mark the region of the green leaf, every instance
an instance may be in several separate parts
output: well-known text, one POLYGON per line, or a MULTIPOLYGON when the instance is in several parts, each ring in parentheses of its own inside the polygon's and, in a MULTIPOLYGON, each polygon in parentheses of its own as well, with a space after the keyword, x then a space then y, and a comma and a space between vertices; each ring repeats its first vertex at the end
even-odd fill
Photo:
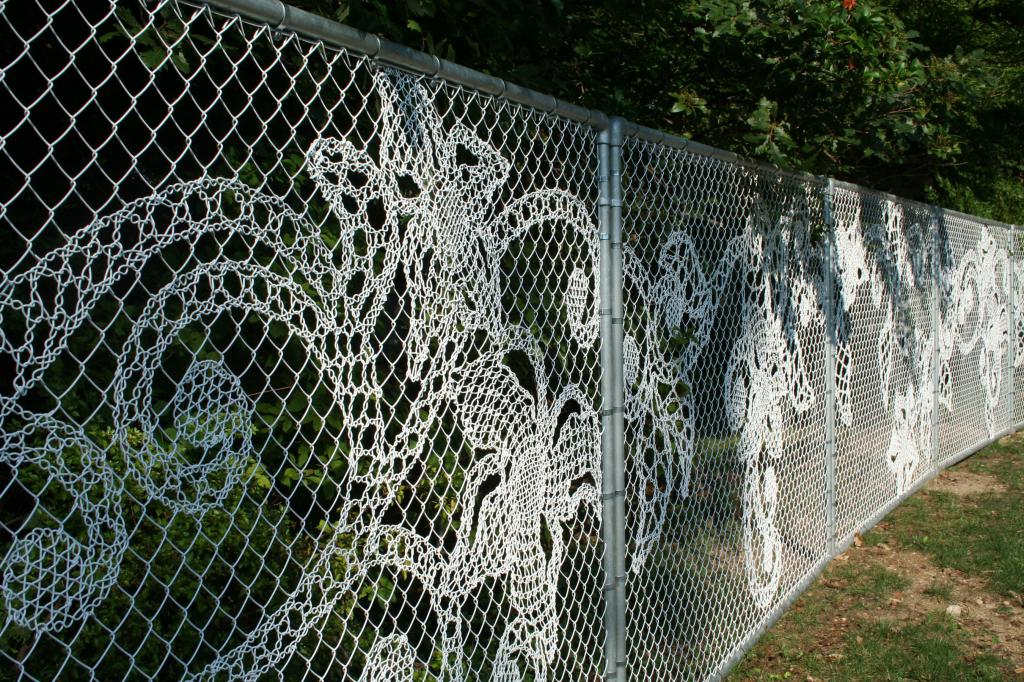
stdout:
POLYGON ((178 50, 171 53, 172 60, 177 69, 186 75, 192 70, 184 54, 178 50))
POLYGON ((163 64, 168 54, 163 49, 157 48, 150 48, 139 53, 139 56, 142 62, 152 71, 158 70, 163 64))
POLYGON ((280 473, 279 480, 285 487, 290 487, 302 478, 301 472, 292 467, 287 467, 280 473))
POLYGON ((395 591, 395 585, 390 579, 384 576, 379 576, 381 577, 377 580, 375 596, 383 605, 389 604, 395 591))

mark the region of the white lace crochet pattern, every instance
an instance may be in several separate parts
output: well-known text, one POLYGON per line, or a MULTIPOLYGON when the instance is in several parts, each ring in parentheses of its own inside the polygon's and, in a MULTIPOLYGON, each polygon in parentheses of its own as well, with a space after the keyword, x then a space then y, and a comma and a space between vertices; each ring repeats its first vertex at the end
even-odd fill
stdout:
POLYGON ((931 298, 934 271, 934 223, 931 215, 909 218, 901 204, 883 198, 866 205, 853 192, 840 188, 836 190, 835 246, 839 300, 836 311, 837 329, 836 403, 838 420, 847 428, 854 426, 852 388, 857 374, 871 369, 860 366, 852 348, 851 330, 855 307, 859 305, 857 316, 867 317, 866 309, 872 310, 870 319, 878 320, 874 354, 877 359, 877 392, 888 423, 879 426, 889 434, 883 460, 890 473, 897 496, 909 488, 929 456, 933 407, 932 392, 932 335, 929 318, 920 319, 920 297, 931 298))
MULTIPOLYGON (((776 216, 757 195, 744 204, 744 228, 736 235, 723 238, 714 253, 683 230, 668 232, 650 261, 629 247, 624 248, 624 278, 630 301, 624 345, 627 445, 634 466, 631 572, 641 573, 662 536, 670 506, 688 498, 697 437, 695 390, 701 376, 694 370, 714 340, 721 345, 722 329, 734 323, 738 331, 729 343, 721 384, 699 388, 724 404, 725 428, 736 435, 735 457, 742 470, 741 520, 743 563, 749 594, 759 609, 767 609, 775 601, 784 566, 778 525, 779 489, 775 465, 786 449, 794 418, 805 413, 819 401, 806 367, 802 347, 809 330, 822 327, 820 268, 811 267, 820 248, 809 241, 807 199, 799 195, 776 216)), ((638 220, 637 230, 650 229, 638 220)))
POLYGON ((988 226, 981 225, 975 246, 960 257, 955 267, 948 267, 943 273, 942 301, 944 310, 940 349, 940 401, 947 410, 954 410, 952 394, 955 381, 951 365, 957 357, 977 356, 977 370, 984 390, 985 428, 989 436, 996 434, 997 410, 1002 405, 1004 365, 1009 352, 1010 326, 1008 303, 1009 279, 1009 253, 1005 247, 997 242, 988 226))
POLYGON ((823 326, 817 279, 794 262, 812 255, 816 248, 810 243, 805 214, 787 213, 773 224, 760 206, 755 206, 748 235, 736 265, 743 287, 740 337, 733 349, 725 378, 726 411, 731 426, 739 432, 738 456, 745 465, 743 508, 743 542, 746 571, 751 595, 759 608, 767 609, 776 599, 783 568, 782 546, 777 517, 780 493, 775 464, 785 451, 792 424, 789 414, 802 415, 819 401, 808 374, 801 341, 805 329, 823 326))
POLYGON ((722 284, 720 276, 706 277, 692 239, 682 232, 672 232, 661 246, 657 259, 658 276, 656 281, 650 280, 640 260, 628 246, 623 248, 624 278, 627 288, 636 288, 636 309, 629 311, 638 321, 637 328, 626 331, 623 339, 626 437, 629 451, 653 453, 642 474, 633 478, 636 513, 631 540, 633 548, 630 571, 641 570, 665 523, 669 500, 676 494, 686 496, 695 437, 693 398, 687 387, 693 366, 708 339, 717 301, 713 291, 722 284), (668 348, 668 339, 683 331, 689 331, 693 338, 677 349, 668 348))
POLYGON ((626 401, 632 448, 655 453, 654 466, 636 480, 638 505, 633 570, 639 571, 661 534, 671 495, 687 496, 695 436, 691 370, 709 341, 716 314, 734 279, 746 284, 738 296, 741 334, 732 346, 723 386, 728 423, 739 436, 736 454, 745 467, 743 503, 744 555, 751 594, 762 609, 772 604, 781 574, 781 558, 775 518, 778 502, 778 487, 773 462, 784 452, 785 406, 802 414, 816 401, 804 368, 798 330, 822 321, 815 302, 816 292, 810 282, 780 286, 783 273, 790 273, 788 242, 793 236, 787 219, 775 227, 753 218, 747 232, 730 240, 710 276, 705 276, 694 241, 682 233, 671 233, 661 248, 657 264, 663 274, 656 284, 645 284, 638 261, 628 249, 624 255, 628 286, 640 286, 655 308, 646 312, 647 326, 643 344, 626 336, 625 385, 632 387, 626 401), (688 340, 677 352, 659 352, 658 341, 682 328, 690 331, 688 340), (641 433, 645 424, 653 425, 648 434, 641 433))
MULTIPOLYGON (((569 272, 537 272, 534 282, 563 299, 543 311, 564 320, 562 351, 592 359, 597 341, 596 234, 589 204, 563 189, 537 189, 511 197, 502 194, 513 170, 501 153, 461 123, 443 123, 429 92, 413 78, 380 69, 372 77, 381 107, 376 149, 331 136, 318 139, 307 151, 305 169, 338 225, 338 242, 329 246, 308 216, 238 180, 209 177, 168 186, 86 226, 30 268, 0 282, 0 310, 25 322, 21 340, 5 333, 0 346, 17 361, 12 393, 0 398, 4 464, 16 469, 32 463, 65 491, 88 531, 84 542, 59 527, 32 530, 14 541, 4 561, 2 590, 14 623, 37 632, 62 630, 89 618, 115 585, 132 538, 123 515, 126 486, 138 486, 148 503, 197 519, 224 506, 247 483, 261 457, 255 393, 223 358, 194 355, 179 366, 170 350, 190 333, 233 319, 260 319, 301 343, 341 426, 333 441, 349 443, 350 487, 296 585, 234 647, 222 652, 194 676, 254 680, 284 664, 328 616, 347 609, 359 586, 385 569, 409 574, 423 586, 434 616, 439 679, 466 679, 467 611, 482 587, 499 585, 508 602, 493 662, 494 680, 545 679, 561 644, 559 586, 570 529, 579 517, 600 517, 600 439, 593 386, 564 379, 534 328, 509 319, 507 295, 529 293, 529 282, 511 281, 526 240, 549 234, 577 251, 569 272), (108 451, 60 413, 30 413, 20 407, 103 300, 158 258, 211 241, 244 243, 243 261, 224 250, 178 271, 145 301, 119 354, 110 391, 114 429, 108 451), (393 519, 401 485, 426 459, 440 429, 461 429, 467 465, 451 504, 462 520, 447 540, 416 532, 417 519, 393 519), (402 340, 405 375, 386 379, 417 386, 406 420, 397 427, 380 367, 395 356, 379 341, 382 313, 406 305, 408 328, 402 340), (124 454, 126 472, 110 466, 113 448, 124 454)), ((394 632, 373 640, 359 680, 413 680, 415 654, 404 634, 394 632)))
MULTIPOLYGON (((983 416, 983 438, 1005 427, 1005 376, 1009 343, 1007 257, 985 226, 950 216, 947 235, 934 209, 840 184, 831 190, 812 181, 762 178, 756 170, 646 143, 626 144, 624 381, 629 512, 631 640, 635 652, 683 639, 694 645, 693 660, 716 660, 729 654, 725 646, 688 634, 707 627, 698 615, 653 631, 646 625, 684 603, 696 613, 733 614, 718 624, 738 637, 774 607, 830 540, 838 543, 873 514, 908 491, 943 460, 935 450, 940 418, 952 433, 974 427, 961 414, 983 416), (830 404, 834 410, 837 494, 834 531, 827 524, 825 415, 830 404), (833 399, 826 405, 825 344, 834 352, 833 399), (834 228, 829 234, 823 209, 814 199, 829 192, 834 228)), ((665 674, 663 669, 640 662, 638 675, 665 674)))

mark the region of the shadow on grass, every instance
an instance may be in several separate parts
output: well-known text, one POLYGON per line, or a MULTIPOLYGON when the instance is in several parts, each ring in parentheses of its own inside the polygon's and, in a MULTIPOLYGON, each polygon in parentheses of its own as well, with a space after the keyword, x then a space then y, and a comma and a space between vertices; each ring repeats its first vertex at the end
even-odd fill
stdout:
POLYGON ((879 562, 878 556, 909 551, 947 576, 963 573, 988 601, 997 598, 1024 608, 1024 472, 1024 436, 1012 436, 985 449, 953 469, 991 480, 991 488, 960 494, 927 488, 908 500, 862 539, 863 549, 855 547, 836 560, 731 673, 729 680, 989 680, 1020 679, 1024 670, 999 643, 999 638, 972 619, 958 620, 944 610, 964 589, 941 577, 930 580, 904 574, 879 562), (928 609, 909 609, 901 596, 916 577, 917 588, 930 603, 928 609))

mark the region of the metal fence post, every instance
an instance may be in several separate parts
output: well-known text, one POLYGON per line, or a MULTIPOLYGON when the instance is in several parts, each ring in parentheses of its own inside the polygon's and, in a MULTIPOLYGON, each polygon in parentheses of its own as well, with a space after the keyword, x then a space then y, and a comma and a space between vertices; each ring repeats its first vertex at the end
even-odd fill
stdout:
POLYGON ((604 619, 604 680, 614 680, 616 676, 617 654, 615 592, 615 505, 614 464, 614 431, 612 418, 614 411, 613 368, 615 364, 612 336, 612 293, 611 208, 609 189, 609 143, 611 135, 608 129, 600 130, 597 141, 599 196, 598 200, 600 260, 599 264, 600 326, 602 487, 602 538, 604 546, 603 561, 604 584, 603 589, 604 619))
POLYGON ((622 203, 621 166, 622 121, 615 119, 610 128, 600 132, 598 139, 599 177, 600 263, 600 298, 602 426, 602 532, 605 548, 603 565, 605 578, 604 590, 605 658, 604 679, 625 681, 625 512, 622 331, 623 311, 622 293, 621 210, 622 203))
POLYGON ((838 332, 838 318, 836 314, 835 279, 834 264, 836 260, 835 245, 833 203, 834 186, 830 177, 824 187, 823 200, 823 211, 825 255, 823 266, 825 309, 826 395, 825 436, 826 458, 826 537, 829 556, 834 556, 836 548, 837 522, 836 474, 836 343, 838 332))
POLYGON ((1017 338, 1016 333, 1015 308, 1016 304, 1015 297, 1015 278, 1014 255, 1016 248, 1016 234, 1014 225, 1007 225, 1008 241, 1008 291, 1007 295, 1008 305, 1008 341, 1009 387, 1007 428, 1012 429, 1016 427, 1015 418, 1015 362, 1017 338))
POLYGON ((940 207, 933 206, 933 220, 932 292, 931 309, 932 356, 931 366, 932 376, 932 431, 931 436, 932 468, 937 471, 939 467, 940 411, 940 355, 939 348, 941 343, 940 330, 940 299, 942 292, 942 278, 941 235, 942 215, 940 207))
POLYGON ((611 259, 611 298, 612 387, 613 477, 614 481, 615 547, 615 588, 617 679, 625 682, 628 678, 626 668, 626 589, 625 486, 624 418, 623 289, 622 219, 623 192, 622 181, 622 148, 624 119, 613 117, 610 127, 609 154, 609 236, 611 259))

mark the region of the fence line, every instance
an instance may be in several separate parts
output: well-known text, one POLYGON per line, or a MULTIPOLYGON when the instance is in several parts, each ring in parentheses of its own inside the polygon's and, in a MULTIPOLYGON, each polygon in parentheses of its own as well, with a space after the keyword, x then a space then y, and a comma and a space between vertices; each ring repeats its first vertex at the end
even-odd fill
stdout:
POLYGON ((727 671, 840 551, 938 472, 1024 424, 1018 265, 1024 250, 1016 228, 829 179, 779 169, 555 99, 270 0, 0 5, 0 106, 10 114, 0 127, 0 349, 7 377, 0 391, 1 662, 18 679, 634 680, 719 678, 727 671))

